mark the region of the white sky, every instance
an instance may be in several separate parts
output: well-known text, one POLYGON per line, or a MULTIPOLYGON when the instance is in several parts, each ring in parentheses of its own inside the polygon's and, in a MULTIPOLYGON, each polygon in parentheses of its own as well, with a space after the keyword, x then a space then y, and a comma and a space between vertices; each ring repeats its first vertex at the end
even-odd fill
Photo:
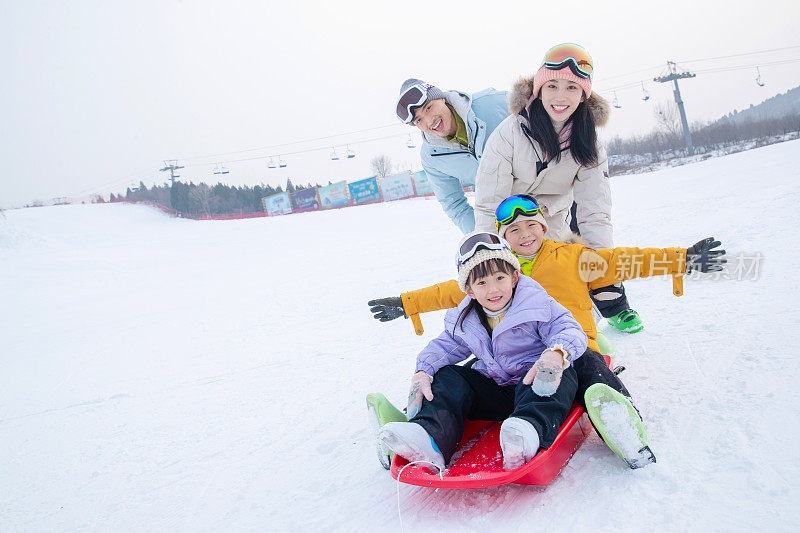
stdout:
MULTIPOLYGON (((217 183, 213 163, 280 154, 320 147, 320 151, 284 156, 288 168, 269 170, 265 159, 224 163, 232 171, 221 180, 232 185, 303 183, 361 179, 370 175, 369 158, 385 152, 400 166, 419 168, 418 150, 405 148, 411 128, 401 125, 392 112, 401 81, 417 76, 444 89, 476 91, 489 86, 506 90, 519 75, 536 72, 545 49, 562 41, 584 44, 595 60, 595 91, 612 100, 610 89, 658 75, 671 59, 699 73, 696 78, 679 82, 690 121, 714 119, 734 109, 742 109, 800 84, 800 62, 770 66, 765 63, 800 58, 800 3, 795 0, 630 2, 621 1, 517 2, 389 2, 340 0, 336 2, 88 1, 5 1, 0 9, 0 99, 3 103, 0 185, 0 206, 7 207, 63 196, 119 192, 141 180, 147 185, 165 182, 166 174, 157 172, 165 159, 180 159, 182 181, 217 183), (337 138, 262 150, 240 151, 384 126, 388 127, 337 138), (704 73, 700 70, 760 64, 765 87, 755 85, 756 68, 704 73), (332 162, 328 157, 333 146, 341 155, 348 141, 357 158, 332 162), (691 61, 793 46, 788 50, 709 61, 691 61), (392 139, 364 141, 394 135, 392 139)), ((641 86, 616 91, 623 108, 615 110, 603 137, 649 131, 654 125, 652 103, 672 98, 671 88, 649 81, 650 102, 641 101, 641 86)))

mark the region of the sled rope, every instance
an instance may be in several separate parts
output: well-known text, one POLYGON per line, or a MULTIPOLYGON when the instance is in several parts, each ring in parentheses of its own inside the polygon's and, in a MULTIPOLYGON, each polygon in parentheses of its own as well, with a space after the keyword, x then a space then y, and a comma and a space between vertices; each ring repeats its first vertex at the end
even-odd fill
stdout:
MULTIPOLYGON (((413 461, 402 467, 398 473, 396 482, 397 505, 399 522, 400 522, 401 531, 405 532, 403 524, 400 503, 400 479, 404 470, 408 467, 414 464, 423 463, 431 465, 435 467, 439 471, 438 475, 442 481, 443 479, 442 471, 438 469, 438 466, 431 462, 423 460, 419 460, 417 461, 413 461)), ((434 492, 438 492, 438 487, 434 492)))

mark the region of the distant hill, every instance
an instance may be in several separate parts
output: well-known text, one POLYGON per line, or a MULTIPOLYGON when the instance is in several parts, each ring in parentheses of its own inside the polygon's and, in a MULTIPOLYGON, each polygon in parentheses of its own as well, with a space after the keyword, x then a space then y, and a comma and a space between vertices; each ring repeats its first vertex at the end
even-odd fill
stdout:
POLYGON ((786 92, 770 98, 755 106, 751 104, 750 107, 741 111, 734 111, 722 117, 710 125, 712 126, 721 123, 732 122, 738 125, 744 122, 755 122, 767 119, 777 119, 789 116, 800 115, 800 85, 786 92))
POLYGON ((609 157, 609 168, 612 175, 653 170, 660 165, 673 166, 748 149, 769 144, 800 138, 800 85, 782 94, 777 95, 741 111, 736 110, 706 125, 692 124, 691 133, 695 155, 687 155, 682 136, 656 129, 647 135, 624 139, 617 137, 606 144, 609 157))

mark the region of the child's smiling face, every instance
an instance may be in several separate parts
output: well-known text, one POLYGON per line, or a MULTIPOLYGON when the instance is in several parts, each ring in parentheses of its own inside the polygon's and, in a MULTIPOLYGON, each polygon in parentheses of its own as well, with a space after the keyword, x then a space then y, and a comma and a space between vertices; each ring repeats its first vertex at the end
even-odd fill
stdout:
POLYGON ((485 276, 476 278, 471 283, 466 286, 467 294, 485 308, 491 311, 498 311, 504 308, 511 299, 513 295, 514 288, 517 284, 519 272, 515 271, 511 274, 496 270, 485 276))
POLYGON ((531 256, 537 253, 542 245, 545 233, 544 227, 538 221, 527 219, 522 219, 514 222, 507 227, 503 236, 507 240, 511 247, 518 255, 531 256))

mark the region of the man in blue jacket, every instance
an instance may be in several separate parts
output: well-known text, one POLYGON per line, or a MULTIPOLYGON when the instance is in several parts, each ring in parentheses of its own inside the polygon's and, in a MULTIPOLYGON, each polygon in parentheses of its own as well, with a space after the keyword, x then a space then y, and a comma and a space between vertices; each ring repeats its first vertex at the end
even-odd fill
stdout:
POLYGON ((423 144, 420 151, 422 164, 435 194, 445 212, 465 235, 475 229, 474 209, 467 202, 463 187, 474 186, 476 173, 486 141, 493 130, 509 115, 506 92, 488 88, 471 95, 457 91, 445 91, 412 77, 403 83, 397 103, 396 112, 399 120, 422 130, 423 144))

